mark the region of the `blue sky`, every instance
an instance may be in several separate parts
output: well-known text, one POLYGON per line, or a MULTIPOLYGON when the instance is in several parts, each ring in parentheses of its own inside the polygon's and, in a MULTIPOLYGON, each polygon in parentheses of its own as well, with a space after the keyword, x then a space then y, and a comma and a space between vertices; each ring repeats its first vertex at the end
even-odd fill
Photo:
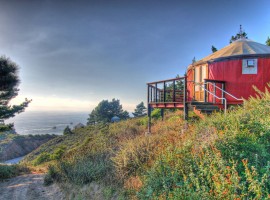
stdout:
POLYGON ((26 97, 34 100, 27 110, 66 110, 89 111, 102 100, 116 98, 120 100, 126 110, 132 111, 138 103, 146 100, 146 82, 175 77, 178 74, 183 75, 194 56, 198 60, 210 54, 212 45, 219 49, 227 45, 231 36, 238 32, 241 23, 249 38, 263 44, 270 35, 270 1, 240 1, 236 0, 218 1, 214 0, 164 1, 152 0, 136 1, 123 0, 76 1, 54 1, 50 0, 42 1, 0 1, 0 54, 8 56, 20 66, 20 76, 21 80, 19 97, 13 102, 18 103, 26 97))

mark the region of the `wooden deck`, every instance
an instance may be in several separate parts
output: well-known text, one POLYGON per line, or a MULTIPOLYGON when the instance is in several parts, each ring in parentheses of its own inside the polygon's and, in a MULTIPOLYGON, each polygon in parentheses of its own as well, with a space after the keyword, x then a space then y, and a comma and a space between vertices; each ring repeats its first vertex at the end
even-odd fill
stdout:
POLYGON ((147 83, 147 95, 148 115, 149 119, 148 124, 148 131, 151 132, 151 112, 153 108, 159 108, 161 109, 161 113, 162 119, 164 114, 164 109, 172 109, 174 108, 183 109, 185 114, 184 113, 184 118, 187 119, 187 117, 188 111, 186 97, 187 99, 186 79, 187 81, 186 77, 178 77, 180 78, 169 79, 155 82, 147 83))
POLYGON ((152 102, 148 104, 150 105, 149 106, 152 108, 184 108, 184 106, 183 102, 152 102))
POLYGON ((147 83, 148 89, 148 106, 152 107, 153 108, 183 108, 186 101, 186 86, 185 88, 186 81, 186 77, 178 77, 180 78, 171 79, 160 81, 155 82, 147 83))

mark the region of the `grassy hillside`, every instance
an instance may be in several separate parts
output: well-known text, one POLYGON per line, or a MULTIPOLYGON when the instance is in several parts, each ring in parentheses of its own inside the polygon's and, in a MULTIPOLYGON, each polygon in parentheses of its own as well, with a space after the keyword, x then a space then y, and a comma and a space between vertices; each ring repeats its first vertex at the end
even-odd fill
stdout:
POLYGON ((83 199, 93 197, 94 193, 99 193, 98 199, 268 199, 270 190, 269 172, 270 162, 270 92, 262 93, 258 91, 259 98, 252 98, 244 102, 243 106, 232 109, 226 115, 219 113, 214 114, 203 121, 197 120, 186 122, 182 120, 182 115, 181 111, 167 113, 163 122, 159 119, 153 120, 152 134, 146 134, 146 118, 134 119, 108 125, 89 126, 75 131, 75 134, 54 139, 45 144, 28 156, 26 162, 31 165, 42 166, 48 166, 48 173, 44 183, 49 184, 54 181, 61 184, 69 194, 70 198, 83 199))

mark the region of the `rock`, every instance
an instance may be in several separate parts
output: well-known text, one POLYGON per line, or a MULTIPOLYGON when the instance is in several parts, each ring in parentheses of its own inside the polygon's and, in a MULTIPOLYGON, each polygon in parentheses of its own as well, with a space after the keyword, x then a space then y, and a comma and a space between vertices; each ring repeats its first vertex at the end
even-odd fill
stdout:
POLYGON ((82 123, 78 123, 75 127, 74 125, 74 129, 83 128, 85 127, 82 123))

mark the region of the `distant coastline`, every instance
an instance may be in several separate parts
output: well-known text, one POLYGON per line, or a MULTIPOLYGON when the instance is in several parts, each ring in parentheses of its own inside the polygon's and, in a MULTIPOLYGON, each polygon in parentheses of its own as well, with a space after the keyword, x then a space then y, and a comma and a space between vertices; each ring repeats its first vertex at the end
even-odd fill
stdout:
POLYGON ((68 125, 71 129, 79 123, 86 124, 89 112, 57 111, 26 111, 10 119, 5 121, 5 123, 14 123, 15 129, 18 134, 23 135, 49 134, 62 135, 64 128, 68 125))

